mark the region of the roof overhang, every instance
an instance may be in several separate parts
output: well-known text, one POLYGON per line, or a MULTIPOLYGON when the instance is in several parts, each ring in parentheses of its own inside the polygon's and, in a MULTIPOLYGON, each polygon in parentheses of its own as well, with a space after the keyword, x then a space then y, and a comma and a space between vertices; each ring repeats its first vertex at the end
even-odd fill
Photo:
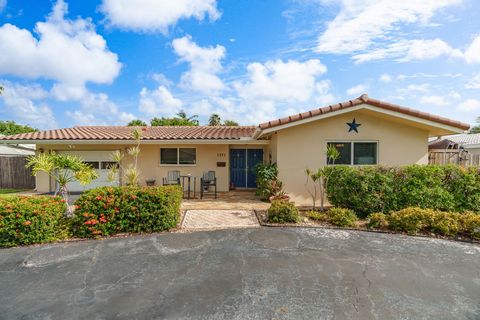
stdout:
MULTIPOLYGON (((152 145, 150 144, 165 145, 192 144, 198 145, 202 144, 215 145, 219 145, 223 144, 230 145, 243 145, 247 144, 262 145, 270 144, 268 140, 258 140, 251 138, 246 139, 242 138, 243 139, 173 139, 167 140, 163 139, 157 140, 141 140, 140 145, 152 145)), ((68 144, 73 145, 94 144, 117 145, 131 145, 137 143, 133 140, 80 140, 82 139, 76 140, 71 139, 63 140, 56 139, 54 140, 0 140, 0 144, 18 144, 20 143, 25 144, 48 145, 62 144, 63 145, 68 144)))
POLYGON ((436 132, 447 132, 444 134, 464 133, 464 129, 433 121, 417 117, 407 114, 374 106, 367 103, 364 103, 359 105, 322 114, 288 123, 283 124, 262 130, 260 134, 258 134, 257 139, 270 133, 296 126, 344 114, 360 110, 368 110, 382 114, 409 121, 429 127, 437 129, 438 130, 429 130, 430 135, 435 136, 439 134, 436 132))

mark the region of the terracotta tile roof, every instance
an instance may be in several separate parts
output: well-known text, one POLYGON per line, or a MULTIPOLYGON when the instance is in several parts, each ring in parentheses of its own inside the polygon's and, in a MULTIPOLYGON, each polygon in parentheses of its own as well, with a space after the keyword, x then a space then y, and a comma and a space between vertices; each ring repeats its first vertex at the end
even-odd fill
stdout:
MULTIPOLYGON (((140 127, 142 130, 142 140, 184 140, 196 139, 219 140, 237 140, 241 138, 251 138, 256 130, 256 126, 180 126, 159 126, 157 127, 140 127)), ((79 127, 33 132, 1 137, 0 140, 132 140, 132 135, 133 127, 121 126, 79 126, 79 127)))
POLYGON ((259 125, 262 130, 279 126, 297 121, 332 112, 357 106, 365 103, 376 107, 401 113, 423 119, 465 130, 469 129, 470 125, 461 122, 419 111, 407 108, 397 105, 370 98, 365 94, 355 99, 321 108, 316 109, 302 113, 279 119, 263 123, 259 125))

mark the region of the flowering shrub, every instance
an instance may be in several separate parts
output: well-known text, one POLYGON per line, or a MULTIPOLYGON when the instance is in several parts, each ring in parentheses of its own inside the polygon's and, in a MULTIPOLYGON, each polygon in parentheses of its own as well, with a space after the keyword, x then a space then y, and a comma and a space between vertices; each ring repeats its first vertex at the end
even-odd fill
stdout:
POLYGON ((49 242, 65 238, 68 234, 64 214, 66 207, 64 200, 59 197, 37 196, 33 197, 23 196, 11 196, 13 197, 0 198, 0 247, 6 247, 20 245, 49 242))
POLYGON ((387 218, 385 214, 381 213, 371 213, 367 218, 367 227, 369 228, 380 229, 384 229, 388 227, 389 226, 387 218))
POLYGON ((179 219, 180 205, 182 197, 182 192, 179 186, 163 186, 159 187, 104 187, 86 191, 75 203, 75 214, 72 222, 74 235, 81 237, 96 237, 128 232, 153 232, 171 229, 177 225, 179 219))

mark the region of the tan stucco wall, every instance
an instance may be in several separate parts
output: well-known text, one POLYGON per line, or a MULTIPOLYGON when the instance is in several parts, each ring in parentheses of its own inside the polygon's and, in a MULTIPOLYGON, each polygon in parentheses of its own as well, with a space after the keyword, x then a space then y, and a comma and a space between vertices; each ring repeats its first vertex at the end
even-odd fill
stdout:
POLYGON ((378 141, 378 163, 384 165, 428 164, 428 131, 398 123, 398 122, 378 118, 369 114, 358 111, 284 129, 273 134, 272 141, 276 139, 277 159, 279 170, 279 177, 283 181, 285 189, 297 205, 312 204, 304 185, 306 179, 305 168, 315 169, 325 165, 326 161, 325 153, 327 142, 332 141, 378 141), (349 133, 346 123, 350 122, 354 117, 360 125, 358 134, 353 132, 349 133))
MULTIPOLYGON (((158 186, 162 183, 162 178, 167 176, 168 171, 175 170, 180 170, 182 175, 190 174, 197 178, 197 193, 199 190, 200 178, 205 171, 212 170, 216 171, 218 191, 228 191, 230 175, 229 172, 229 148, 265 148, 260 145, 253 146, 220 144, 190 145, 181 144, 177 145, 171 144, 165 145, 141 144, 141 152, 138 161, 138 165, 140 172, 140 181, 143 186, 146 179, 155 179, 158 186), (196 147, 197 165, 160 165, 160 147, 170 148, 181 147, 196 147), (217 162, 226 162, 226 167, 217 167, 217 162)), ((37 150, 41 148, 45 151, 51 150, 62 151, 80 151, 95 151, 105 151, 124 150, 129 146, 125 145, 96 145, 79 144, 75 145, 39 145, 37 150)), ((55 186, 53 181, 49 181, 48 176, 42 174, 36 177, 36 189, 40 192, 51 192, 55 186)), ((132 160, 127 155, 123 164, 126 167, 132 160)))

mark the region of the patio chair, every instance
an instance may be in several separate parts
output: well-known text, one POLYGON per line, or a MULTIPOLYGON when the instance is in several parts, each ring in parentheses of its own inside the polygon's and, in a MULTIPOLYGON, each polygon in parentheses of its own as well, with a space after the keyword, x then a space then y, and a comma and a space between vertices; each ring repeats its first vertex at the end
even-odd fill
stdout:
POLYGON ((172 171, 168 171, 167 176, 166 178, 163 178, 162 183, 162 185, 180 185, 180 171, 176 170, 172 171))
POLYGON ((215 171, 206 171, 208 172, 204 172, 202 177, 200 180, 200 184, 201 200, 203 197, 204 193, 209 192, 210 188, 214 186, 214 194, 215 200, 217 197, 217 181, 215 173, 215 171))

